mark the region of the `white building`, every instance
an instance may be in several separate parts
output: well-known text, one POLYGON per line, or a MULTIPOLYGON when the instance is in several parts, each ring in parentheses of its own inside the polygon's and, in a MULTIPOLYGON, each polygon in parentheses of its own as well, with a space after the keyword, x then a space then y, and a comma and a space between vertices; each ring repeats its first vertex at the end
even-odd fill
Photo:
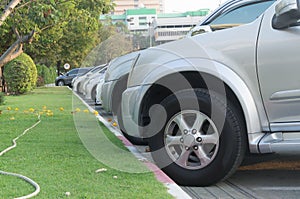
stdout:
POLYGON ((132 32, 147 32, 149 29, 149 27, 152 23, 157 17, 156 10, 154 9, 142 8, 138 8, 140 9, 135 9, 127 10, 125 11, 126 19, 126 23, 129 31, 130 30, 132 32))
POLYGON ((153 25, 152 25, 154 30, 153 32, 155 40, 155 42, 159 44, 179 39, 185 36, 191 29, 192 28, 200 22, 208 12, 210 10, 206 9, 203 9, 205 10, 201 10, 192 12, 181 13, 175 14, 158 14, 157 18, 153 20, 153 25))

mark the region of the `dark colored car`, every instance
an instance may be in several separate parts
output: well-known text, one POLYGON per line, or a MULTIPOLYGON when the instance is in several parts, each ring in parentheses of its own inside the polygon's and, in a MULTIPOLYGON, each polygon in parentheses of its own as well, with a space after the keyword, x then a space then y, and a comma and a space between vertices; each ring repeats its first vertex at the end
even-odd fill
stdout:
POLYGON ((87 72, 92 68, 90 67, 86 67, 84 68, 76 68, 69 71, 65 74, 62 74, 56 78, 55 83, 56 86, 71 86, 71 83, 74 77, 79 76, 87 72))

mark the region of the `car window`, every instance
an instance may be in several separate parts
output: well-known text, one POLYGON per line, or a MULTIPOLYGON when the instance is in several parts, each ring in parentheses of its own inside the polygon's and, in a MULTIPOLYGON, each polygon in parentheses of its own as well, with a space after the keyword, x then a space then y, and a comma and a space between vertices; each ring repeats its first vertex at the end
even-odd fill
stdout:
POLYGON ((78 72, 78 74, 82 74, 87 72, 88 70, 89 72, 89 68, 80 68, 78 72))
POLYGON ((76 75, 78 73, 78 69, 75 69, 70 71, 67 73, 70 75, 76 75))
POLYGON ((249 23, 253 21, 257 18, 269 7, 275 2, 273 1, 266 1, 262 2, 254 3, 251 4, 243 5, 234 9, 223 13, 213 20, 208 24, 206 25, 211 25, 230 24, 244 24, 249 23))

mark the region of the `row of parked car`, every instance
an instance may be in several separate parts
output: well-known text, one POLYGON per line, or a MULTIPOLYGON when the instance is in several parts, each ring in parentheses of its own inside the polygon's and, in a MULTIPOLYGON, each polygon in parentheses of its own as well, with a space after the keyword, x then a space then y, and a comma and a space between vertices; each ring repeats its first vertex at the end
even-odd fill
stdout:
POLYGON ((147 49, 130 53, 117 58, 106 65, 93 68, 90 72, 73 80, 74 91, 81 92, 102 104, 104 109, 116 116, 120 129, 129 140, 136 144, 149 144, 153 160, 172 178, 181 185, 204 186, 211 185, 227 178, 236 170, 247 153, 300 152, 300 88, 299 84, 300 58, 297 54, 300 43, 300 0, 229 0, 213 12, 197 26, 183 39, 147 49), (101 78, 94 81, 90 77, 101 78))

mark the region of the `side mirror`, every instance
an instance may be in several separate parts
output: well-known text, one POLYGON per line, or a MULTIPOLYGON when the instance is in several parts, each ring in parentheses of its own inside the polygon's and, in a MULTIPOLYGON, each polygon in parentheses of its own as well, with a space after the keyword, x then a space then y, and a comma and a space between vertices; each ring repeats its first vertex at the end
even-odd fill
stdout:
POLYGON ((297 23, 300 18, 300 0, 282 0, 276 5, 275 10, 275 15, 273 16, 272 23, 272 27, 276 29, 284 29, 294 25, 297 25, 297 23))
POLYGON ((190 30, 188 34, 185 36, 190 37, 191 37, 196 35, 208 32, 212 32, 212 30, 210 26, 208 25, 204 25, 202 26, 196 26, 190 30))

